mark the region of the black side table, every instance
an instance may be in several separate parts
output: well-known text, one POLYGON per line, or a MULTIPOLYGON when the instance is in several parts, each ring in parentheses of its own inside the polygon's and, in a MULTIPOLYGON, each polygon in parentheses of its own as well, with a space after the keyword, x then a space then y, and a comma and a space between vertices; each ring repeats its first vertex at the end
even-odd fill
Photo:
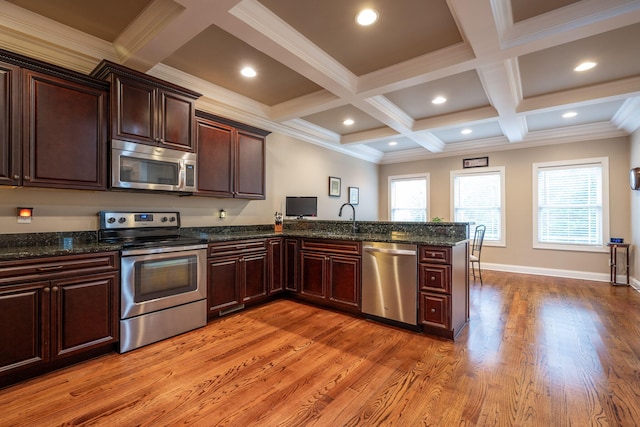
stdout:
POLYGON ((618 285, 629 286, 630 282, 629 275, 629 250, 630 244, 620 243, 608 243, 607 245, 610 250, 610 282, 613 286, 618 285), (626 284, 622 283, 618 284, 616 275, 617 271, 617 248, 624 249, 626 264, 624 265, 625 269, 626 277, 626 284))

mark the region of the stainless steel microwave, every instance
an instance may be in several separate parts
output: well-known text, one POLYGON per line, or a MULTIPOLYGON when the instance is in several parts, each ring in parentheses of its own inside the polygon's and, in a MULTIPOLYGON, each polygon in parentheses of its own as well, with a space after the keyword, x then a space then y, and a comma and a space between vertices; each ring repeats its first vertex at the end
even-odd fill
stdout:
POLYGON ((149 190, 190 193, 197 191, 196 178, 197 155, 193 153, 112 139, 111 156, 111 188, 149 190))

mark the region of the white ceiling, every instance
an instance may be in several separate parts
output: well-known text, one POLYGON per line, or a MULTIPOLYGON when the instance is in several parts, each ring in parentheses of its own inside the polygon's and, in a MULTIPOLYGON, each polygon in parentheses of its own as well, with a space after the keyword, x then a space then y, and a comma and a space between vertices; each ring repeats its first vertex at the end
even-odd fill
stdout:
POLYGON ((105 58, 201 92, 200 109, 378 163, 389 163, 462 154, 477 154, 518 147, 627 135, 640 128, 640 0, 213 0, 46 0, 0 0, 0 47, 87 73, 105 58), (381 19, 371 27, 358 27, 353 20, 357 11, 365 4, 379 11, 381 19), (249 64, 257 68, 258 76, 250 81, 238 74, 240 67, 249 64), (578 73, 572 69, 585 59, 599 63, 590 71, 578 73), (438 106, 430 101, 439 94, 449 100, 438 106), (560 116, 569 110, 579 114, 570 120, 560 116), (356 120, 352 127, 341 124, 346 117, 356 120), (461 129, 472 129, 472 134, 462 135, 461 129))

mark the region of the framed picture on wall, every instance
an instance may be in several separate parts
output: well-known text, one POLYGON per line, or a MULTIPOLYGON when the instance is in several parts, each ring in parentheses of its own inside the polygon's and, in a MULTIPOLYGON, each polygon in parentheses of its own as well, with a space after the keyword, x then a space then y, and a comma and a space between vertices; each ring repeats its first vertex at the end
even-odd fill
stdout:
POLYGON ((357 205, 359 202, 359 187, 348 187, 349 203, 353 205, 357 205))
POLYGON ((331 177, 330 175, 329 180, 329 196, 334 197, 340 197, 341 193, 341 179, 337 177, 331 177))

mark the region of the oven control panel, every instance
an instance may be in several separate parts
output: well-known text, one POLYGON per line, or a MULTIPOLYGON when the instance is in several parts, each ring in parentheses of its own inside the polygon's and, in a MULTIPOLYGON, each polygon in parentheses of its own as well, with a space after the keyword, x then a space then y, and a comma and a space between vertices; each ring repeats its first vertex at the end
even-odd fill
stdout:
POLYGON ((102 230, 113 229, 138 228, 165 227, 179 228, 180 224, 179 212, 114 212, 102 211, 99 213, 100 221, 100 227, 102 230))

